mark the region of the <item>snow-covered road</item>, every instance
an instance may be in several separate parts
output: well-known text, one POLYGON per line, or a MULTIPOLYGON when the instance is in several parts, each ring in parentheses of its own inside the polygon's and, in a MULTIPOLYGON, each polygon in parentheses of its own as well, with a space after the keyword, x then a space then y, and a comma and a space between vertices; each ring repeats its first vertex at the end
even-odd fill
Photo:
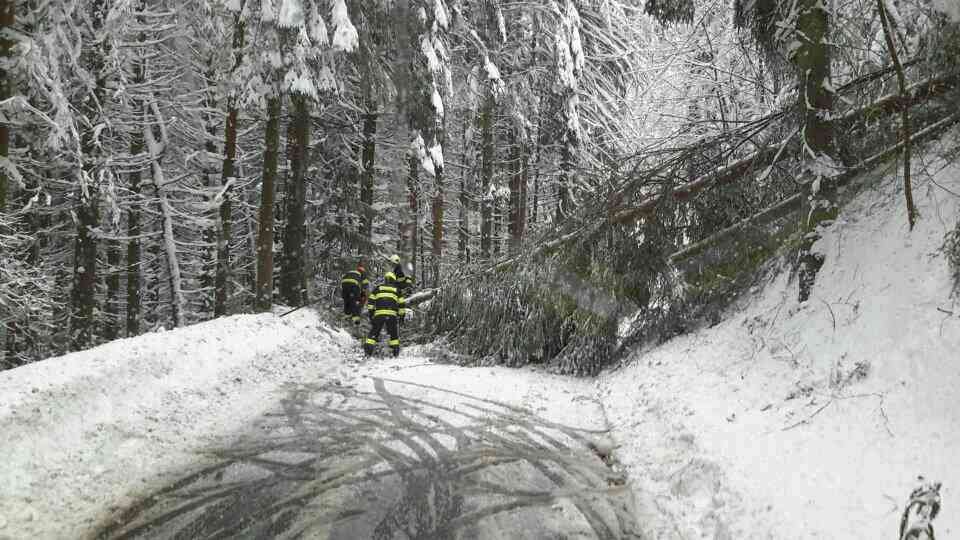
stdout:
POLYGON ((224 447, 211 448, 178 479, 150 494, 106 524, 102 532, 108 538, 234 537, 379 538, 639 538, 625 479, 610 469, 592 449, 603 435, 600 410, 577 381, 567 381, 568 404, 580 411, 576 426, 551 420, 542 377, 528 377, 519 384, 501 370, 475 369, 425 365, 423 358, 409 357, 399 360, 375 360, 357 368, 356 377, 346 382, 287 385, 277 406, 224 447), (539 414, 526 406, 542 408, 539 414))
POLYGON ((5 459, 0 465, 0 538, 195 537, 301 534, 311 538, 426 537, 628 538, 639 536, 630 492, 623 477, 603 459, 611 448, 595 381, 563 377, 536 369, 472 368, 432 364, 413 347, 398 359, 360 359, 355 341, 306 311, 281 319, 272 314, 230 317, 182 329, 113 343, 0 374, 0 421, 5 459))

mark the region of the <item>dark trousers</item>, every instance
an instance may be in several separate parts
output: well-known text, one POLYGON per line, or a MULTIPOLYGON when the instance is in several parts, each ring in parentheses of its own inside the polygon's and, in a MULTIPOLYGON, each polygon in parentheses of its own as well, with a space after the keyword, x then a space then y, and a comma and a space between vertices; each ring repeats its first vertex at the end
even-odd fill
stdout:
POLYGON ((364 350, 367 355, 371 355, 378 343, 382 330, 386 329, 390 337, 389 345, 392 350, 393 356, 398 356, 400 351, 399 328, 397 316, 381 315, 373 317, 371 330, 364 344, 364 350))
POLYGON ((360 324, 361 299, 361 295, 358 287, 352 286, 346 286, 342 288, 342 295, 344 306, 344 316, 351 318, 354 324, 360 324))

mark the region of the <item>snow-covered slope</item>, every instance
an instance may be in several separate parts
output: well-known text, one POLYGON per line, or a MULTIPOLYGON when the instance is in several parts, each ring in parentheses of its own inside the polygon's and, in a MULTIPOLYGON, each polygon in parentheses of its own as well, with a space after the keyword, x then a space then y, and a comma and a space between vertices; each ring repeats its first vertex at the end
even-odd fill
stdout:
MULTIPOLYGON (((897 538, 900 514, 918 475, 943 482, 943 511, 935 523, 939 538, 960 538, 960 464, 960 321, 960 306, 950 296, 952 281, 941 246, 960 216, 960 165, 936 157, 938 146, 915 162, 915 194, 922 218, 913 232, 908 230, 901 180, 891 166, 862 178, 860 190, 819 243, 827 258, 810 302, 798 305, 796 282, 785 268, 761 291, 756 291, 719 324, 634 354, 625 367, 603 374, 598 386, 619 447, 617 454, 627 467, 652 538, 801 538, 866 539, 897 538)), ((943 140, 957 141, 956 131, 943 140)))
POLYGON ((328 330, 314 315, 304 310, 282 319, 272 314, 228 317, 177 330, 115 341, 109 344, 0 373, 0 538, 78 538, 88 531, 98 513, 127 504, 129 495, 195 459, 193 453, 251 421, 278 400, 282 384, 303 376, 336 378, 343 360, 337 349, 350 336, 328 330))

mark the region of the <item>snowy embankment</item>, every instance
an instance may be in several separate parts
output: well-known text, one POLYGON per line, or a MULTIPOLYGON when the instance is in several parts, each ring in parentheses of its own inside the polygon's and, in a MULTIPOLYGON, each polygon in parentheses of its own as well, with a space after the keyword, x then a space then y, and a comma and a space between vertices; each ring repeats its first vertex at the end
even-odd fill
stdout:
POLYGON ((951 296, 952 280, 942 245, 960 217, 960 165, 936 158, 935 148, 914 162, 914 193, 922 218, 912 232, 908 230, 901 180, 889 165, 861 179, 860 192, 842 210, 839 218, 818 244, 827 257, 810 302, 797 303, 797 283, 783 268, 760 290, 755 290, 720 323, 636 353, 620 368, 601 375, 600 392, 618 447, 616 454, 627 469, 651 538, 793 538, 870 539, 896 538, 902 509, 918 475, 942 482, 943 510, 934 523, 938 538, 960 538, 960 405, 960 304, 951 296))
POLYGON ((255 419, 278 400, 282 385, 302 377, 336 378, 342 362, 338 346, 350 340, 346 334, 331 332, 312 314, 304 310, 282 319, 273 314, 234 316, 181 329, 127 339, 0 373, 0 538, 82 538, 103 512, 126 504, 141 490, 197 459, 195 455, 216 439, 227 436, 255 419))

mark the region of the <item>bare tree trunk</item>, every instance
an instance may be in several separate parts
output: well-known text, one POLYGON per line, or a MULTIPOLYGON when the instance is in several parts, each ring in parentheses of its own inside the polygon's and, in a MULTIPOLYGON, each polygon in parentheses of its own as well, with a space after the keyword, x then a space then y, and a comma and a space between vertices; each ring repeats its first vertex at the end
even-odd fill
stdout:
POLYGON ((113 340, 119 337, 119 329, 120 325, 119 316, 120 276, 121 256, 120 245, 117 240, 107 240, 107 257, 106 296, 104 304, 104 310, 107 316, 104 324, 103 335, 106 340, 113 340))
POLYGON ((79 204, 75 208, 77 219, 77 236, 74 249, 74 273, 71 320, 71 350, 78 351, 86 348, 91 344, 93 337, 93 318, 95 306, 96 272, 96 262, 97 256, 96 239, 93 232, 98 224, 97 199, 81 195, 79 204))
POLYGON ((306 187, 305 172, 309 145, 310 125, 308 97, 298 94, 291 95, 293 131, 293 139, 289 146, 292 152, 289 158, 291 168, 286 187, 285 204, 286 222, 283 239, 283 263, 279 283, 279 294, 285 303, 292 306, 300 306, 306 301, 305 292, 305 209, 306 187))
MULTIPOLYGON (((142 301, 141 284, 141 243, 140 239, 141 229, 140 223, 141 185, 141 170, 137 168, 130 172, 129 181, 129 186, 132 196, 132 201, 129 207, 127 217, 127 234, 128 238, 126 258, 127 282, 126 336, 130 337, 138 335, 140 331, 140 322, 142 301)), ((131 155, 135 156, 143 151, 142 135, 134 134, 131 142, 130 151, 131 155)))
POLYGON ((263 175, 256 246, 257 264, 255 309, 259 312, 267 312, 272 308, 273 286, 274 205, 280 139, 280 120, 282 109, 281 96, 269 97, 267 103, 268 118, 266 128, 263 175))
MULTIPOLYGON (((142 305, 142 287, 141 280, 142 250, 140 237, 141 233, 141 190, 142 170, 138 167, 131 170, 128 180, 132 197, 127 213, 127 233, 126 268, 127 278, 126 337, 139 336, 142 305)), ((130 156, 136 158, 144 149, 143 126, 135 126, 130 135, 130 156)), ((134 66, 133 83, 140 86, 145 81, 145 61, 142 56, 134 66)), ((133 109, 142 114, 145 109, 142 100, 136 100, 133 109)), ((146 34, 141 32, 138 39, 142 42, 146 41, 146 34)), ((142 12, 145 3, 141 0, 138 7, 142 12)))
POLYGON ((373 203, 375 168, 376 137, 378 116, 373 101, 368 97, 366 101, 366 110, 363 116, 361 159, 360 191, 361 213, 361 233, 368 245, 362 248, 364 252, 370 251, 372 244, 372 238, 373 222, 375 214, 373 210, 373 203))
POLYGON ((413 274, 416 275, 417 259, 417 251, 419 244, 419 176, 419 163, 416 155, 411 152, 408 156, 408 174, 407 178, 408 196, 411 214, 411 221, 404 226, 408 230, 407 234, 402 234, 408 239, 409 243, 407 247, 410 251, 410 259, 411 263, 414 267, 413 274))
MULTIPOLYGON (((169 286, 171 290, 171 297, 170 301, 172 321, 175 327, 180 327, 184 325, 184 301, 181 285, 182 281, 172 222, 172 210, 164 190, 158 188, 158 193, 163 219, 163 230, 164 248, 167 261, 169 286)), ((154 177, 155 183, 158 178, 163 178, 162 174, 154 177)), ((154 171, 159 171, 160 167, 156 163, 154 171)))
POLYGON ((816 276, 824 261, 823 255, 812 250, 813 245, 820 236, 818 230, 829 223, 835 217, 837 210, 834 200, 835 190, 831 176, 824 174, 824 170, 832 160, 830 156, 833 152, 833 127, 828 115, 833 107, 833 93, 830 81, 830 64, 829 47, 827 43, 829 24, 828 14, 821 0, 801 0, 797 25, 797 38, 800 45, 793 58, 803 79, 801 102, 804 107, 803 143, 807 158, 816 163, 812 163, 809 186, 811 201, 804 226, 804 238, 800 248, 799 301, 806 301, 810 296, 816 276))
POLYGON ((893 32, 891 31, 889 17, 884 0, 877 0, 878 9, 887 47, 891 55, 892 61, 896 71, 900 93, 902 99, 901 110, 904 166, 903 170, 905 195, 909 227, 912 230, 919 215, 913 200, 911 174, 911 131, 908 102, 910 97, 903 66, 900 61, 893 38, 893 32))
MULTIPOLYGON (((224 155, 221 178, 222 191, 219 211, 220 221, 217 243, 217 265, 215 283, 214 316, 227 315, 227 304, 230 294, 230 276, 231 272, 230 253, 230 244, 232 240, 232 213, 231 190, 235 177, 235 167, 237 139, 238 104, 236 96, 229 96, 225 128, 224 143, 224 155)), ((238 13, 235 17, 233 33, 234 73, 243 61, 243 50, 245 39, 245 22, 238 13)))
POLYGON ((470 201, 467 191, 465 174, 465 170, 461 175, 460 181, 459 208, 458 239, 458 251, 460 263, 469 264, 471 257, 469 242, 469 223, 470 201))
MULTIPOLYGON (((214 312, 214 296, 216 288, 217 246, 217 226, 212 224, 204 226, 202 238, 204 243, 200 285, 205 292, 201 299, 203 318, 207 318, 214 312)), ((206 202, 212 206, 214 198, 213 191, 215 184, 215 178, 219 173, 215 164, 218 151, 215 141, 217 137, 217 128, 213 113, 207 113, 205 123, 205 127, 207 139, 204 146, 206 153, 204 161, 203 184, 206 194, 204 198, 206 202)), ((206 104, 209 111, 213 111, 217 108, 215 89, 212 85, 207 91, 206 104)), ((208 81, 214 81, 216 76, 214 68, 214 57, 211 53, 206 76, 208 81)))
MULTIPOLYGON (((468 167, 464 165, 461 169, 459 184, 459 191, 458 204, 459 208, 458 221, 458 259, 463 264, 469 264, 471 260, 469 229, 469 214, 472 207, 470 196, 468 191, 467 176, 468 167)), ((469 142, 466 136, 468 131, 466 121, 463 125, 462 150, 460 155, 462 163, 466 164, 467 156, 466 148, 469 142)), ((466 116, 469 117, 469 111, 466 116)))
MULTIPOLYGON (((101 107, 107 86, 104 71, 106 53, 101 47, 106 45, 92 44, 93 49, 81 55, 87 68, 95 76, 95 86, 81 107, 90 125, 81 132, 82 171, 75 194, 76 236, 74 255, 74 271, 71 318, 71 350, 80 350, 92 345, 96 302, 96 287, 97 241, 95 231, 99 225, 98 190, 96 175, 98 149, 95 132, 98 128, 102 113, 101 107)), ((103 0, 95 0, 91 7, 91 31, 95 34, 102 28, 106 9, 103 0)))
POLYGON ((539 222, 539 210, 540 204, 539 200, 540 190, 540 179, 541 175, 540 160, 540 149, 538 144, 534 166, 535 169, 534 176, 531 223, 535 225, 539 222))
MULTIPOLYGON (((11 75, 7 72, 6 67, 11 60, 14 43, 10 38, 15 20, 16 0, 0 0, 0 101, 4 101, 13 96, 13 81, 11 75)), ((0 124, 0 158, 5 159, 9 156, 10 125, 3 120, 0 124)), ((0 168, 0 212, 5 211, 9 179, 5 169, 0 168)))
POLYGON ((432 203, 432 243, 431 245, 432 265, 431 269, 434 287, 439 286, 440 278, 440 271, 443 247, 444 194, 443 175, 443 167, 435 164, 436 170, 435 179, 435 191, 432 203))
POLYGON ((486 92, 486 96, 480 112, 479 120, 481 132, 481 173, 480 185, 481 217, 481 256, 483 260, 489 260, 491 256, 492 238, 492 207, 494 202, 490 193, 493 179, 493 161, 495 157, 495 139, 494 135, 496 103, 492 90, 488 88, 486 92))
POLYGON ((498 195, 493 198, 493 223, 492 246, 492 255, 494 259, 500 258, 500 254, 503 235, 502 236, 503 224, 503 202, 501 197, 498 195))
POLYGON ((156 141, 151 123, 147 120, 151 116, 145 113, 143 130, 145 143, 151 159, 153 184, 156 195, 159 201, 162 218, 162 234, 164 250, 166 257, 170 295, 171 316, 174 327, 180 327, 184 325, 185 305, 182 289, 182 283, 177 246, 173 228, 173 211, 168 199, 165 177, 161 164, 161 159, 169 143, 164 122, 156 103, 152 103, 150 107, 154 119, 162 134, 160 142, 156 141))
POLYGON ((565 129, 564 141, 561 146, 560 167, 558 182, 558 193, 556 211, 556 220, 559 224, 567 217, 572 209, 572 201, 570 189, 574 168, 573 159, 574 151, 576 147, 576 143, 571 133, 565 129))
POLYGON ((511 157, 510 204, 509 217, 510 249, 511 255, 516 255, 519 251, 526 225, 526 177, 528 172, 526 154, 523 144, 515 130, 511 130, 511 157))
MULTIPOLYGON (((5 68, 11 60, 14 42, 8 38, 15 21, 16 0, 0 0, 0 101, 4 101, 13 96, 13 80, 5 68)), ((11 321, 5 325, 5 333, 6 341, 4 348, 5 353, 4 358, 8 366, 13 366, 16 359, 16 338, 17 330, 15 321, 11 321)), ((0 159, 6 160, 9 156, 10 125, 5 121, 0 121, 0 159)), ((5 212, 9 180, 6 169, 0 167, 0 213, 5 212)))

